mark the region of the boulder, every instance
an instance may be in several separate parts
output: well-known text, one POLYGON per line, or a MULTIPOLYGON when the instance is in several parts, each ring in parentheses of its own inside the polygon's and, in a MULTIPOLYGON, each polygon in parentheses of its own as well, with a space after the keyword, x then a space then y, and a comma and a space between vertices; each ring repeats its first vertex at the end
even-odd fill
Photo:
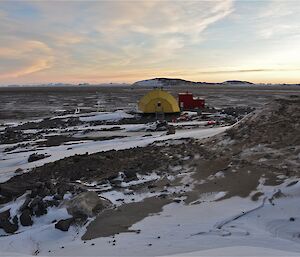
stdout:
POLYGON ((111 202, 105 199, 99 197, 96 192, 85 192, 76 196, 72 199, 65 202, 67 209, 68 213, 74 217, 91 217, 95 215, 105 209, 111 206, 111 202))
POLYGON ((126 178, 124 179, 126 183, 127 182, 134 180, 137 180, 136 170, 131 169, 127 169, 129 170, 124 171, 124 174, 126 178))
POLYGON ((10 209, 9 209, 5 211, 4 210, 1 214, 0 212, 0 221, 4 220, 8 220, 10 217, 10 209))
POLYGON ((59 194, 55 194, 53 198, 53 199, 58 201, 63 200, 64 195, 59 194))
POLYGON ((55 224, 55 228, 60 230, 63 231, 68 231, 69 229, 69 228, 74 221, 74 218, 70 218, 68 219, 64 219, 59 221, 55 224))
POLYGON ((37 207, 38 205, 42 200, 43 199, 39 196, 37 196, 29 203, 28 207, 31 209, 33 209, 37 207))
POLYGON ((51 207, 55 206, 56 207, 60 206, 59 205, 59 201, 54 199, 52 200, 45 200, 45 202, 46 206, 51 207))
POLYGON ((32 199, 30 199, 29 197, 27 198, 26 199, 19 209, 20 212, 22 212, 27 208, 28 208, 29 205, 32 199))
POLYGON ((34 162, 45 158, 48 157, 47 155, 43 154, 34 153, 32 154, 28 157, 28 162, 34 162))
POLYGON ((26 192, 26 190, 30 189, 31 187, 30 183, 29 183, 25 181, 17 181, 19 182, 4 183, 0 184, 0 195, 1 195, 6 198, 11 200, 12 198, 20 196, 26 192))
POLYGON ((18 224, 16 223, 11 223, 10 220, 10 210, 3 211, 5 212, 0 213, 0 228, 1 228, 7 233, 11 234, 17 231, 18 229, 18 224))
POLYGON ((176 132, 175 127, 173 126, 168 126, 166 135, 169 135, 177 133, 176 132))
POLYGON ((37 217, 47 214, 47 206, 45 202, 42 201, 41 200, 35 208, 34 213, 37 217))
POLYGON ((31 213, 29 209, 24 209, 21 215, 20 216, 20 222, 22 225, 23 226, 31 226, 33 223, 31 216, 31 213))

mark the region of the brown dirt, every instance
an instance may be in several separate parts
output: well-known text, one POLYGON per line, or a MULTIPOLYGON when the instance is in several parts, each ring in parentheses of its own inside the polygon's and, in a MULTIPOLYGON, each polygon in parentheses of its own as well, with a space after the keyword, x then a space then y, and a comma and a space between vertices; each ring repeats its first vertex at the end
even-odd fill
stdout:
POLYGON ((149 215, 158 213, 162 211, 163 206, 171 202, 170 200, 159 198, 152 198, 148 198, 141 202, 125 204, 116 209, 110 209, 105 211, 97 216, 97 218, 88 225, 86 233, 82 236, 82 240, 88 240, 100 237, 105 237, 112 236, 119 233, 126 232, 135 232, 137 231, 128 229, 134 224, 140 221, 149 215))

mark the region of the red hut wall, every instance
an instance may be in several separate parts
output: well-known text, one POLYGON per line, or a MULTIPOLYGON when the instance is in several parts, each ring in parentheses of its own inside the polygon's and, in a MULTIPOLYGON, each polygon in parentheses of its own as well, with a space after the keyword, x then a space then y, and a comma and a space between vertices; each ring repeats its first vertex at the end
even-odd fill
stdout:
POLYGON ((180 108, 184 110, 188 110, 199 109, 204 108, 205 104, 205 100, 200 98, 194 98, 192 93, 188 93, 189 92, 185 93, 179 93, 178 98, 180 108))

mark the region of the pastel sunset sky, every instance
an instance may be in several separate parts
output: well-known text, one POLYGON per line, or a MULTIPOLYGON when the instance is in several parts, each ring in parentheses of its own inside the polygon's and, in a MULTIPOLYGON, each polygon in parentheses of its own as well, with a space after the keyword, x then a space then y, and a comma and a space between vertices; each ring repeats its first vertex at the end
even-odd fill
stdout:
POLYGON ((155 77, 167 77, 180 78, 197 81, 220 82, 231 79, 244 80, 255 82, 288 83, 300 83, 300 1, 282 0, 252 0, 190 1, 168 0, 159 1, 153 0, 137 1, 118 0, 102 1, 10 1, 0 0, 0 84, 61 82, 74 83, 132 82, 155 77))

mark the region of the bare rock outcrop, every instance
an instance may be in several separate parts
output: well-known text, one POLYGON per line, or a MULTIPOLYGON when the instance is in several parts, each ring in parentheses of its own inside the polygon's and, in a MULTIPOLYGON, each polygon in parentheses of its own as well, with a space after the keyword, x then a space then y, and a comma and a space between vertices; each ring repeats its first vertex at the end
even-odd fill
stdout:
POLYGON ((55 228, 65 232, 69 230, 70 227, 74 221, 74 218, 70 218, 66 219, 63 219, 59 221, 55 224, 55 228))
POLYGON ((0 228, 2 228, 5 232, 10 234, 15 232, 17 231, 19 226, 18 225, 17 220, 13 219, 13 222, 11 222, 10 217, 11 219, 10 210, 3 211, 5 212, 0 213, 0 228))
POLYGON ((65 202, 66 207, 67 205, 67 210, 69 214, 76 218, 81 217, 91 217, 95 215, 103 210, 108 208, 111 206, 111 202, 98 196, 96 192, 88 191, 90 192, 85 192, 80 194, 76 196, 72 199, 65 202))

